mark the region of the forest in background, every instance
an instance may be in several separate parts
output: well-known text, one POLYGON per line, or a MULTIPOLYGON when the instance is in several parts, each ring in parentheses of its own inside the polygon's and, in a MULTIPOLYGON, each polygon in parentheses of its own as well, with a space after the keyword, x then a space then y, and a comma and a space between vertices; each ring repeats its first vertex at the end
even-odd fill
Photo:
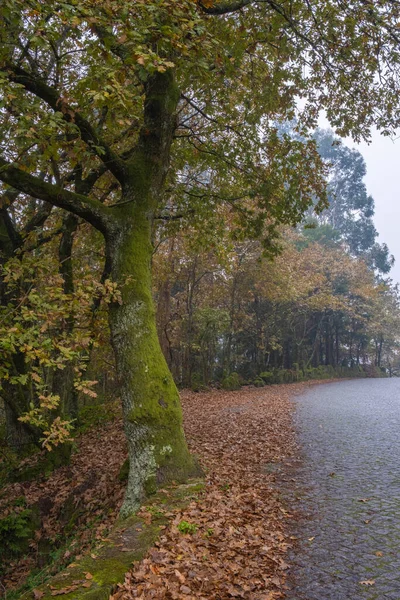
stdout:
POLYGON ((330 131, 318 130, 315 135, 321 157, 329 164, 328 187, 328 206, 319 215, 310 207, 302 224, 295 229, 282 229, 281 251, 271 261, 264 257, 262 243, 252 241, 233 241, 229 234, 229 219, 219 240, 207 240, 207 232, 201 237, 180 232, 171 238, 161 229, 158 249, 154 257, 159 336, 170 367, 180 385, 200 388, 216 381, 228 386, 240 383, 275 383, 295 381, 314 377, 364 375, 368 372, 396 374, 398 367, 399 305, 398 289, 387 276, 394 261, 386 244, 377 242, 378 235, 373 222, 374 200, 367 192, 364 180, 366 165, 360 153, 343 145, 330 131))
MULTIPOLYGON (((378 234, 373 224, 374 202, 364 186, 365 163, 360 153, 343 145, 330 131, 318 130, 315 135, 320 154, 328 166, 328 207, 319 213, 310 208, 298 228, 281 227, 279 244, 272 254, 260 241, 236 237, 232 214, 222 208, 213 214, 213 228, 197 214, 191 229, 178 218, 158 220, 154 233, 153 284, 158 333, 163 353, 178 386, 199 390, 215 384, 232 390, 244 384, 262 385, 332 377, 396 375, 399 365, 400 310, 398 288, 387 276, 394 261, 386 245, 377 243, 378 234)), ((10 198, 1 210, 1 246, 3 258, 1 284, 0 366, 3 383, 3 442, 16 450, 35 439, 49 450, 61 447, 71 437, 81 409, 119 396, 105 308, 112 301, 120 302, 120 291, 104 272, 104 253, 100 237, 76 217, 45 205, 38 210, 34 199, 28 205, 14 192, 4 192, 10 198), (39 221, 45 224, 45 232, 37 230, 39 221)), ((192 185, 193 195, 200 192, 192 185)))

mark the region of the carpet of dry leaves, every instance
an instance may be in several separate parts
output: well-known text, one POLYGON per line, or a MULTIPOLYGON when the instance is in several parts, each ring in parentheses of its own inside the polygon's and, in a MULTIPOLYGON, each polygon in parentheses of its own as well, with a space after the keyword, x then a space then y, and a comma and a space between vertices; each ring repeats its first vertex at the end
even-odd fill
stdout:
POLYGON ((288 523, 291 516, 285 508, 279 494, 279 470, 297 453, 293 428, 290 398, 311 384, 293 384, 259 389, 246 388, 236 392, 215 391, 204 393, 185 392, 182 396, 185 418, 185 430, 192 451, 197 454, 206 473, 206 487, 202 496, 185 510, 176 514, 156 545, 126 576, 124 584, 111 596, 112 600, 149 599, 154 598, 216 600, 239 598, 255 600, 272 600, 284 597, 286 564, 285 557, 291 541, 288 523), (182 521, 196 527, 195 533, 182 533, 182 521))
MULTIPOLYGON (((191 450, 198 456, 206 475, 205 490, 184 511, 176 510, 155 547, 126 576, 124 584, 120 585, 111 598, 117 600, 162 598, 169 599, 215 599, 242 598, 254 600, 272 600, 284 597, 286 564, 285 559, 290 542, 289 521, 291 517, 280 498, 279 489, 282 468, 297 452, 294 436, 290 398, 312 384, 300 383, 259 389, 250 387, 235 392, 215 391, 199 393, 185 391, 182 395, 186 433, 191 450), (182 522, 188 523, 192 533, 182 533, 182 522)), ((122 501, 124 485, 118 479, 119 470, 126 457, 126 447, 120 419, 81 435, 71 465, 56 470, 49 478, 32 482, 11 484, 2 490, 1 498, 8 500, 24 496, 29 506, 38 502, 41 507, 42 523, 28 557, 11 564, 0 586, 9 589, 20 586, 32 568, 37 567, 37 550, 41 539, 55 540, 62 535, 66 524, 62 513, 70 502, 81 511, 74 527, 75 541, 61 558, 66 564, 90 548, 94 538, 101 540, 115 519, 122 501)), ((4 514, 4 508, 0 499, 0 515, 4 514)))
POLYGON ((111 526, 117 517, 122 502, 125 485, 119 481, 118 474, 127 454, 126 442, 122 427, 122 419, 117 419, 97 429, 93 429, 80 436, 77 442, 77 452, 73 454, 70 465, 59 468, 47 478, 43 477, 31 482, 9 484, 0 491, 0 518, 6 516, 11 510, 16 511, 9 506, 14 499, 24 497, 28 507, 38 506, 40 511, 41 526, 35 533, 35 537, 30 546, 29 554, 10 563, 3 578, 0 578, 0 598, 5 591, 21 586, 31 571, 40 567, 40 550, 43 542, 52 541, 55 548, 64 544, 73 533, 73 540, 69 547, 58 559, 54 567, 55 571, 89 549, 95 539, 100 540, 111 526), (74 520, 73 531, 65 535, 72 515, 74 520))

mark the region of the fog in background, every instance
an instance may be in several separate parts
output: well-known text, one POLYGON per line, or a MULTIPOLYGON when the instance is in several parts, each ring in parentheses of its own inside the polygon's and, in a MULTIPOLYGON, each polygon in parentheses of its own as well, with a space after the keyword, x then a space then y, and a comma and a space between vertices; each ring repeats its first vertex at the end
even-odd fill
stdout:
POLYGON ((365 179, 368 194, 372 195, 375 201, 375 209, 374 222, 379 235, 378 242, 387 244, 396 261, 389 274, 395 283, 400 283, 400 186, 399 182, 400 176, 400 138, 395 140, 382 136, 377 132, 373 132, 371 144, 362 143, 356 144, 350 139, 343 140, 346 145, 358 149, 364 158, 367 166, 367 173, 365 179))

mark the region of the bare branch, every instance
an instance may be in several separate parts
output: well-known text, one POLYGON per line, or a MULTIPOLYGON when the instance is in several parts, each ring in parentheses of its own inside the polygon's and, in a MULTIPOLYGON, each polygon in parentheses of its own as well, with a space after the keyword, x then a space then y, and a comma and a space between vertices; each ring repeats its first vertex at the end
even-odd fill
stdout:
POLYGON ((49 203, 44 203, 34 215, 28 222, 23 229, 22 234, 27 235, 35 229, 42 226, 49 216, 52 210, 53 205, 49 203))

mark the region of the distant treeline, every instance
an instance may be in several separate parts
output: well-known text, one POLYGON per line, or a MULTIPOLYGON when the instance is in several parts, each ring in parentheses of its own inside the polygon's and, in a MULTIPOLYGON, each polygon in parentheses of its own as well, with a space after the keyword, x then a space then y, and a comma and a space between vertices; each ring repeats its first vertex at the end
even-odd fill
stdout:
POLYGON ((341 242, 332 241, 334 230, 326 225, 304 230, 300 233, 286 232, 284 252, 272 262, 261 259, 262 249, 257 243, 248 242, 238 245, 227 253, 222 267, 213 252, 196 252, 190 256, 184 242, 176 238, 170 241, 167 249, 155 259, 155 269, 159 267, 157 291, 159 333, 166 358, 176 379, 181 385, 195 387, 226 379, 231 373, 237 373, 242 382, 260 382, 260 374, 265 382, 295 381, 305 378, 333 375, 332 369, 343 375, 379 372, 372 370, 374 366, 392 373, 396 366, 400 317, 397 289, 377 278, 363 258, 351 256, 341 242))

